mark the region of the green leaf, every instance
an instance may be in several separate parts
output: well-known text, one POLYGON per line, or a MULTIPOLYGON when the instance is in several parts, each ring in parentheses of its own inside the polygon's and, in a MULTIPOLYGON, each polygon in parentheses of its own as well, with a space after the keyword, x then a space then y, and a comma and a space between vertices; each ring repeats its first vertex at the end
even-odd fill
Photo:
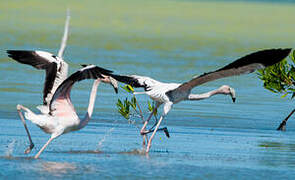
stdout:
POLYGON ((126 86, 121 86, 121 88, 125 90, 125 91, 129 93, 133 93, 134 91, 133 87, 129 85, 124 85, 126 86))
POLYGON ((293 51, 290 56, 291 56, 291 60, 295 63, 295 50, 293 50, 293 51))
POLYGON ((157 108, 156 110, 155 107, 155 103, 154 101, 152 105, 148 100, 148 108, 149 112, 151 112, 155 109, 155 110, 153 114, 155 116, 157 116, 157 108))
POLYGON ((152 112, 153 110, 153 108, 149 100, 148 102, 148 108, 149 112, 152 112))
POLYGON ((283 98, 287 96, 289 94, 287 93, 284 94, 280 97, 283 98))
POLYGON ((137 105, 136 101, 137 102, 136 98, 134 95, 131 99, 130 105, 131 105, 134 110, 136 110, 137 105))
POLYGON ((116 106, 117 104, 118 111, 125 119, 129 120, 130 116, 130 110, 128 102, 128 101, 127 97, 124 101, 124 103, 122 103, 122 102, 119 98, 118 100, 116 106))

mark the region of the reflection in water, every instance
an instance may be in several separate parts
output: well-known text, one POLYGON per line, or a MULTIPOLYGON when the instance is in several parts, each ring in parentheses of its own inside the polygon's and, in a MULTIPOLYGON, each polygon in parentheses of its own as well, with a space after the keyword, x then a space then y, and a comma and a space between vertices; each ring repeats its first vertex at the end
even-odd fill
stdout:
POLYGON ((5 156, 8 157, 12 157, 13 149, 14 151, 14 146, 16 141, 14 140, 12 140, 12 142, 8 144, 7 148, 5 152, 5 156))
POLYGON ((258 146, 261 147, 270 148, 275 151, 286 151, 295 152, 295 144, 284 143, 280 142, 266 141, 261 142, 258 146))
POLYGON ((121 152, 118 153, 120 154, 124 154, 139 155, 146 155, 148 158, 148 153, 146 153, 146 151, 142 149, 133 149, 133 150, 121 152))
POLYGON ((295 160, 294 156, 290 155, 295 153, 295 144, 278 142, 268 141, 264 141, 257 145, 260 146, 258 147, 264 148, 263 155, 260 161, 261 164, 268 166, 277 167, 281 166, 286 167, 294 167, 295 165, 295 160))
POLYGON ((62 151, 61 153, 78 154, 101 154, 104 152, 97 150, 72 150, 70 151, 62 151))
POLYGON ((42 162, 41 164, 42 170, 43 170, 51 174, 59 176, 57 175, 59 175, 67 173, 70 171, 72 171, 77 170, 77 166, 73 163, 61 162, 42 162))

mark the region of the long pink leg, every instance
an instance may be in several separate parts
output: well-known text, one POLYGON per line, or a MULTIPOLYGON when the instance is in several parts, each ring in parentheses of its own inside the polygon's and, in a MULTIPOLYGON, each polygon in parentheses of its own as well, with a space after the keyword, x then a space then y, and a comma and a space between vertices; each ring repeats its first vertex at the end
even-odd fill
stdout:
POLYGON ((149 116, 142 127, 140 132, 142 136, 143 135, 146 133, 146 127, 149 121, 153 115, 154 113, 161 104, 162 103, 159 103, 157 102, 155 107, 152 112, 151 112, 149 116))
POLYGON ((52 140, 56 138, 57 137, 51 137, 41 149, 34 157, 35 159, 39 158, 40 154, 42 153, 52 140))
POLYGON ((143 134, 145 135, 141 135, 143 136, 143 140, 142 145, 143 150, 145 150, 146 142, 148 142, 148 138, 147 134, 143 134))
POLYGON ((146 141, 148 142, 148 140, 149 142, 148 137, 146 133, 146 127, 149 121, 153 115, 154 113, 161 104, 162 103, 159 103, 157 102, 155 107, 151 113, 150 114, 148 118, 144 123, 144 124, 141 129, 140 133, 143 137, 143 143, 142 145, 144 150, 146 141))
POLYGON ((29 109, 21 105, 17 105, 17 110, 21 120, 22 121, 28 137, 30 142, 30 146, 26 149, 24 153, 27 154, 31 152, 31 151, 34 147, 34 143, 33 143, 28 129, 23 115, 21 111, 22 109, 26 111, 29 111, 29 109))
POLYGON ((147 149, 146 148, 146 153, 148 153, 150 149, 152 141, 161 123, 161 122, 166 115, 167 115, 171 108, 173 104, 172 102, 167 102, 169 103, 165 103, 163 109, 163 113, 158 122, 148 142, 147 149))
POLYGON ((148 135, 144 132, 146 132, 146 127, 153 114, 154 110, 153 111, 148 118, 144 123, 143 127, 141 129, 140 134, 142 135, 143 139, 142 145, 143 151, 145 149, 146 141, 148 142, 148 135))

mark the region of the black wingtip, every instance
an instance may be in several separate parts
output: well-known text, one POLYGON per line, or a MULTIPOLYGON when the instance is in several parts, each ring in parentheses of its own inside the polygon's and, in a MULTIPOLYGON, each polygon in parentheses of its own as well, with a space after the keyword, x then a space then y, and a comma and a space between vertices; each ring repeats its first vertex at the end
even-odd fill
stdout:
POLYGON ((23 54, 28 52, 32 52, 33 51, 21 50, 6 50, 6 53, 9 54, 23 54))
POLYGON ((6 50, 6 52, 8 55, 8 56, 12 58, 13 54, 15 54, 16 51, 14 50, 6 50))
POLYGON ((267 49, 255 52, 247 55, 237 60, 218 70, 217 71, 225 70, 233 68, 237 68, 248 65, 257 63, 263 65, 261 66, 267 67, 275 64, 281 61, 287 57, 290 53, 292 49, 293 48, 286 48, 284 49, 267 49))
POLYGON ((17 50, 6 50, 7 55, 8 54, 11 54, 15 52, 17 50))
POLYGON ((6 50, 6 53, 9 55, 7 56, 15 60, 19 61, 19 60, 23 55, 24 57, 23 53, 24 54, 23 52, 25 51, 19 50, 6 50))
POLYGON ((264 57, 265 61, 262 61, 262 62, 265 67, 273 65, 281 61, 287 57, 290 53, 292 49, 293 48, 288 48, 284 49, 271 49, 258 52, 256 53, 260 53, 263 59, 264 57))

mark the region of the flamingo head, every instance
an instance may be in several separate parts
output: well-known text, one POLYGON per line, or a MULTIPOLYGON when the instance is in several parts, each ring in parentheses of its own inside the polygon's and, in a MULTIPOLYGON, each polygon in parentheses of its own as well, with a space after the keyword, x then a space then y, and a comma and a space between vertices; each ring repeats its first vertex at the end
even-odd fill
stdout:
POLYGON ((226 95, 230 95, 232 99, 232 100, 235 104, 236 98, 236 94, 234 88, 231 87, 227 85, 224 85, 219 88, 219 92, 226 95))
POLYGON ((102 74, 103 78, 100 78, 102 82, 106 83, 111 84, 111 85, 114 89, 117 94, 118 92, 118 84, 117 80, 116 80, 110 76, 103 75, 102 74))

